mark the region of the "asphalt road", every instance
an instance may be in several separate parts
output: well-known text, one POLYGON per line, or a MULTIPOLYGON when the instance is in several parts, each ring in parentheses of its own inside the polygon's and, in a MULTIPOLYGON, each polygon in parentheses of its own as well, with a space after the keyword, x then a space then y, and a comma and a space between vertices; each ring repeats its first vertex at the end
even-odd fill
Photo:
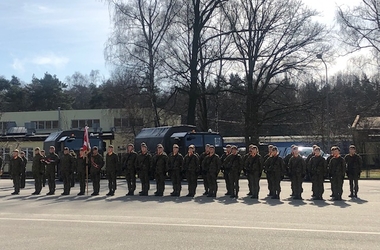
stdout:
MULTIPOLYGON (((304 201, 289 200, 290 182, 282 182, 282 193, 280 201, 266 199, 267 187, 265 179, 261 181, 260 199, 256 201, 244 196, 248 191, 246 179, 241 181, 241 198, 235 200, 224 196, 225 189, 224 180, 219 180, 219 196, 215 199, 201 196, 202 182, 198 184, 198 195, 194 198, 181 197, 177 198, 170 197, 171 187, 167 183, 164 197, 126 197, 125 181, 118 179, 118 189, 114 197, 106 197, 107 189, 107 180, 102 180, 101 195, 97 197, 85 196, 77 197, 78 186, 74 187, 70 196, 30 196, 33 191, 33 180, 27 180, 27 187, 17 196, 11 196, 12 185, 10 180, 0 179, 0 249, 156 249, 380 249, 380 181, 361 180, 358 200, 347 198, 348 182, 344 184, 344 201, 310 201, 311 183, 304 183, 304 201)), ((325 198, 330 195, 329 183, 325 183, 325 198)), ((183 183, 183 195, 187 194, 186 183, 183 183)), ((58 184, 57 194, 62 192, 62 184, 58 184)), ((155 192, 155 186, 152 182, 150 193, 155 192)), ((45 186, 43 193, 48 192, 45 186)))

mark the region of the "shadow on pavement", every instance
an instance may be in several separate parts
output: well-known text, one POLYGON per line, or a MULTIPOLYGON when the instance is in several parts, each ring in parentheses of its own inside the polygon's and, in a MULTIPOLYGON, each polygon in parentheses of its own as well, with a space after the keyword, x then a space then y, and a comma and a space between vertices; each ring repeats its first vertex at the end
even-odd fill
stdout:
POLYGON ((266 204, 272 206, 281 205, 285 203, 283 202, 279 199, 271 199, 271 197, 267 197, 261 200, 266 201, 262 204, 266 204))
POLYGON ((260 204, 261 202, 257 199, 252 199, 251 196, 247 196, 247 197, 242 198, 244 204, 251 205, 256 204, 260 204))
POLYGON ((308 201, 312 202, 310 204, 315 206, 322 207, 328 206, 332 204, 328 203, 324 200, 315 200, 309 199, 308 201))
POLYGON ((203 204, 208 203, 212 203, 217 199, 215 198, 203 196, 197 196, 199 197, 194 197, 194 199, 193 200, 198 203, 203 204))
POLYGON ((346 203, 346 200, 342 200, 340 201, 332 201, 331 205, 343 208, 346 208, 351 206, 350 204, 346 203))
POLYGON ((238 203, 239 201, 237 200, 239 199, 231 198, 228 196, 224 196, 222 197, 218 197, 214 200, 218 201, 218 203, 221 203, 225 205, 234 204, 238 203))
POLYGON ((299 200, 289 199, 289 204, 294 206, 297 207, 306 205, 308 204, 303 201, 304 200, 299 200))
POLYGON ((368 202, 367 200, 364 200, 360 198, 353 198, 350 200, 347 201, 349 202, 359 204, 369 203, 368 202))

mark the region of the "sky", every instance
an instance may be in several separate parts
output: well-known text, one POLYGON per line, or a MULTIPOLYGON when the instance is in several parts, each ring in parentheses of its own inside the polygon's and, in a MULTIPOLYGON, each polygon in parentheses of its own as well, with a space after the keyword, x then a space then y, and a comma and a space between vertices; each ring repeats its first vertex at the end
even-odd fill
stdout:
MULTIPOLYGON (((10 79, 13 74, 28 84, 31 80, 33 75, 41 79, 46 72, 55 75, 62 80, 78 71, 83 74, 89 74, 91 70, 100 70, 100 75, 105 78, 109 77, 111 68, 106 63, 104 57, 104 47, 111 30, 111 25, 108 7, 106 1, 96 0, 0 0, 0 75, 10 79)), ((302 0, 308 5, 321 13, 317 20, 331 26, 334 21, 336 6, 345 5, 351 6, 360 3, 360 0, 302 0)), ((348 58, 339 58, 333 65, 329 65, 333 71, 339 70, 348 58)))

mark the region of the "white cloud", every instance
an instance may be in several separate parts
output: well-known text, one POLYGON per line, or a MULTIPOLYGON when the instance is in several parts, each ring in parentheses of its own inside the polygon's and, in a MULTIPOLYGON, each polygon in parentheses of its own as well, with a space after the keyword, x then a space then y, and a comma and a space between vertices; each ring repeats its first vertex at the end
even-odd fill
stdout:
POLYGON ((37 56, 32 59, 31 62, 32 63, 39 66, 51 66, 55 68, 64 68, 69 61, 69 59, 65 57, 63 57, 57 56, 53 54, 48 54, 50 55, 37 56))
POLYGON ((15 58, 13 59, 13 63, 11 65, 14 70, 20 73, 24 73, 26 68, 40 67, 59 69, 63 69, 68 63, 70 61, 69 58, 62 56, 58 56, 53 53, 48 53, 50 54, 41 55, 30 58, 15 58))

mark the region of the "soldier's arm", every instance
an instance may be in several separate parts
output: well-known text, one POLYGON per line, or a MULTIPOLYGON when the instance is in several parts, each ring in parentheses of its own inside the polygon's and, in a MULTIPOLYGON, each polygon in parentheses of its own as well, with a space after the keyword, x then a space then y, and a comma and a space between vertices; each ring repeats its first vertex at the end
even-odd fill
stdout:
POLYGON ((363 172, 362 171, 363 165, 363 161, 361 156, 359 155, 358 154, 358 158, 359 164, 358 162, 359 166, 359 173, 363 172))

